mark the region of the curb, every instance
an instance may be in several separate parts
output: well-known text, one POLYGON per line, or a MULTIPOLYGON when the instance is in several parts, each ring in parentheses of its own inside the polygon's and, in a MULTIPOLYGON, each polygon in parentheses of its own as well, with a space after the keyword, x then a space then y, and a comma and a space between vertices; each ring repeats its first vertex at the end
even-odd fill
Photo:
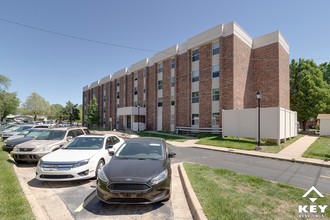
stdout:
POLYGON ((35 216, 36 220, 50 220, 49 216, 46 214, 37 201, 28 187, 26 183, 19 173, 19 172, 15 164, 11 167, 13 167, 18 180, 25 196, 32 210, 33 215, 35 216))
POLYGON ((298 163, 306 164, 324 167, 330 168, 330 163, 329 163, 325 161, 320 162, 314 161, 308 161, 308 158, 304 159, 294 158, 290 158, 292 159, 287 158, 279 157, 275 155, 274 156, 268 155, 260 155, 252 153, 247 152, 237 151, 230 149, 218 149, 205 147, 199 146, 193 146, 193 148, 204 149, 204 150, 219 151, 229 153, 239 154, 249 156, 257 157, 274 159, 278 160, 291 162, 298 163))
POLYGON ((183 188, 187 201, 190 211, 192 215, 193 219, 200 220, 207 220, 207 218, 200 203, 199 202, 197 197, 191 185, 182 163, 181 162, 178 166, 179 173, 183 188))

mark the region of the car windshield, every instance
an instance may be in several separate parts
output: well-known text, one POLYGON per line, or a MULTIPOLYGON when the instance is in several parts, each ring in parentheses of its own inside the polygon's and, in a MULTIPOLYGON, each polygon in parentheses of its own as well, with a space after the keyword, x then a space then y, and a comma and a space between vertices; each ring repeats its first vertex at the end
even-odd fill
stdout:
POLYGON ((38 137, 41 133, 42 135, 42 132, 46 131, 44 130, 30 130, 26 135, 26 137, 38 137))
POLYGON ((21 126, 19 127, 14 131, 18 132, 23 131, 32 127, 33 126, 21 126))
POLYGON ((66 131, 62 130, 47 130, 49 131, 44 131, 35 139, 40 140, 62 140, 64 138, 66 131))
POLYGON ((90 150, 101 149, 103 145, 104 139, 103 137, 75 137, 71 142, 61 148, 63 149, 82 150, 90 150))
POLYGON ((153 159, 160 160, 165 158, 164 148, 162 146, 159 142, 152 143, 132 142, 126 142, 117 151, 115 156, 119 158, 132 159, 153 159))

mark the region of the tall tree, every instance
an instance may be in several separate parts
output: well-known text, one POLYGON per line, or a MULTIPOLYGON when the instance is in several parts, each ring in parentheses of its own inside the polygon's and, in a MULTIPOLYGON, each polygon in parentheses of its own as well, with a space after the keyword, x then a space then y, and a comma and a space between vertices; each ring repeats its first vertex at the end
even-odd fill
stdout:
POLYGON ((31 115, 34 116, 34 120, 36 121, 38 115, 41 116, 46 116, 49 110, 50 105, 49 104, 45 99, 36 93, 35 92, 31 94, 22 105, 22 109, 23 109, 25 114, 31 115))
POLYGON ((10 79, 4 75, 1 75, 0 73, 0 121, 2 121, 7 115, 15 113, 17 111, 19 104, 19 100, 16 93, 12 93, 6 92, 6 88, 7 90, 10 86, 10 79))
POLYGON ((63 120, 63 117, 62 112, 64 107, 60 104, 53 104, 50 106, 50 110, 47 116, 48 118, 48 119, 52 120, 61 121, 63 120))
POLYGON ((291 109, 298 112, 298 121, 302 124, 304 131, 306 128, 306 122, 311 119, 315 119, 319 113, 324 112, 327 108, 329 99, 330 91, 329 85, 324 79, 323 73, 321 69, 313 60, 309 60, 299 59, 298 61, 292 60, 290 67, 290 77, 291 109))
POLYGON ((86 121, 89 128, 92 125, 97 124, 99 120, 98 109, 98 104, 95 95, 88 105, 88 111, 86 119, 86 121))
POLYGON ((80 112, 77 106, 78 106, 78 104, 74 104, 70 101, 69 100, 66 104, 66 105, 63 109, 63 115, 69 120, 71 125, 72 125, 72 122, 76 120, 80 120, 80 112))

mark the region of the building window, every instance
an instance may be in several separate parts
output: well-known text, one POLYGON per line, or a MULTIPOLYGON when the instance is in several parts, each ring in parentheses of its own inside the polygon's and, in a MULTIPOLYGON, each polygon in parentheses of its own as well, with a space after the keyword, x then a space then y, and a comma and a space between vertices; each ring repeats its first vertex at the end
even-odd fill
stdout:
POLYGON ((137 101, 134 101, 134 105, 133 103, 134 107, 137 107, 138 103, 137 101))
POLYGON ((199 59, 199 49, 197 49, 193 51, 192 54, 192 62, 198 61, 199 59))
POLYGON ((212 113, 212 125, 218 125, 217 120, 218 120, 220 116, 219 112, 214 112, 216 113, 212 113))
POLYGON ((162 98, 158 98, 157 103, 158 103, 158 107, 162 107, 162 98))
POLYGON ((172 58, 171 61, 171 68, 174 69, 176 65, 176 61, 175 58, 172 58))
POLYGON ((117 99, 119 99, 120 95, 119 91, 118 93, 117 91, 117 99))
POLYGON ((212 66, 212 78, 216 78, 219 77, 220 73, 220 71, 219 73, 220 69, 219 65, 214 65, 216 66, 212 66))
POLYGON ((199 92, 192 92, 192 103, 199 103, 199 92))
POLYGON ((175 77, 171 77, 171 87, 174 87, 175 85, 175 77))
POLYGON ((171 105, 174 106, 175 104, 175 97, 173 96, 171 96, 171 105))
POLYGON ((159 80, 158 83, 158 90, 161 90, 163 88, 162 84, 162 80, 159 80))
POLYGON ((196 82, 199 81, 199 70, 194 70, 196 71, 192 71, 192 82, 196 82))
POLYGON ((146 85, 144 85, 144 90, 143 90, 145 94, 146 92, 146 85))
POLYGON ((121 86, 120 85, 120 82, 118 80, 117 82, 117 87, 121 86))
POLYGON ((199 126, 199 114, 192 114, 192 125, 196 125, 199 126))
POLYGON ((163 72, 163 64, 161 63, 160 62, 157 66, 157 73, 159 73, 163 72))
POLYGON ((212 55, 220 54, 219 53, 220 49, 219 46, 219 42, 217 41, 218 42, 214 42, 212 45, 212 55))
POLYGON ((134 95, 137 95, 138 94, 137 87, 134 87, 134 95))
POLYGON ((218 101, 220 96, 219 95, 219 88, 215 89, 212 89, 212 100, 214 101, 218 101))
POLYGON ((136 72, 134 72, 134 79, 135 81, 138 80, 138 73, 136 72))

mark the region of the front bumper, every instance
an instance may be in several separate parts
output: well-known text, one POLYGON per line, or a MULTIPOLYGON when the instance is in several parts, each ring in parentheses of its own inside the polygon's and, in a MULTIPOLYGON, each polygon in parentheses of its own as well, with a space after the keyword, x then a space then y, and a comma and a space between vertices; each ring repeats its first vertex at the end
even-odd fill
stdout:
POLYGON ((42 168, 38 166, 37 165, 36 174, 36 179, 43 181, 67 181, 78 180, 89 179, 95 177, 95 170, 96 164, 94 168, 90 165, 84 165, 79 167, 69 169, 55 168, 42 168))
MULTIPOLYGON (((113 204, 147 204, 159 202, 169 199, 171 192, 170 188, 171 182, 170 178, 167 179, 160 183, 156 185, 150 186, 150 188, 142 191, 124 190, 116 190, 116 191, 108 189, 108 184, 98 179, 97 182, 97 197, 102 201, 106 203, 113 204)), ((129 183, 133 185, 136 184, 142 184, 140 183, 129 183)))
POLYGON ((51 152, 36 152, 28 151, 30 152, 15 151, 11 151, 11 155, 15 161, 19 161, 34 162, 38 162, 40 158, 51 152))

